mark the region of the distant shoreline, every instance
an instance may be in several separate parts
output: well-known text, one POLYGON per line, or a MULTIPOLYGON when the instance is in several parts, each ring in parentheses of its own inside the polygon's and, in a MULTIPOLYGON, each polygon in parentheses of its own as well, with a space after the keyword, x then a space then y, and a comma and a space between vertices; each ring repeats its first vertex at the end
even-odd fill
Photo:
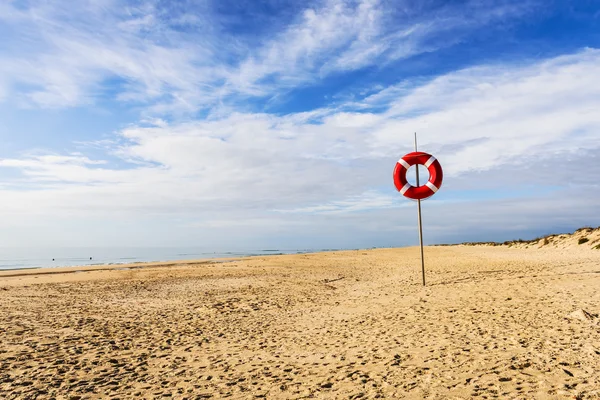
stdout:
POLYGON ((148 256, 141 255, 137 257, 104 257, 105 262, 97 259, 81 260, 81 264, 65 258, 49 261, 40 261, 38 257, 31 260, 22 260, 23 265, 11 265, 3 266, 0 259, 0 272, 5 271, 11 271, 37 269, 73 268, 90 267, 124 266, 132 264, 162 263, 192 260, 224 259, 233 258, 259 256, 266 256, 292 254, 302 254, 329 250, 257 250, 245 252, 240 251, 188 254, 168 254, 158 255, 154 258, 152 255, 148 256), (192 256, 193 258, 184 258, 184 256, 192 256))
MULTIPOLYGON (((143 260, 135 261, 138 257, 120 258, 131 260, 122 262, 111 261, 107 262, 98 262, 76 265, 27 265, 4 268, 0 267, 0 276, 19 276, 28 271, 48 270, 52 273, 58 271, 69 272, 99 270, 111 270, 121 268, 137 268, 145 266, 169 265, 214 262, 223 262, 223 260, 296 254, 309 254, 340 251, 364 251, 375 249, 375 247, 360 249, 330 249, 308 250, 288 250, 268 249, 244 252, 228 252, 209 254, 196 258, 176 258, 180 256, 194 254, 177 254, 153 260, 143 260)), ((519 239, 501 242, 466 242, 451 244, 440 243, 427 245, 432 247, 443 246, 502 246, 512 248, 531 248, 554 247, 566 248, 574 246, 582 248, 589 247, 600 251, 600 228, 584 227, 576 230, 572 233, 551 234, 528 240, 519 239)), ((413 246, 398 246, 397 248, 413 246)))
POLYGON ((0 269, 0 278, 25 276, 32 275, 46 275, 72 273, 97 271, 122 270, 129 270, 145 268, 165 267, 199 265, 220 264, 258 257, 266 257, 301 254, 313 254, 338 251, 360 251, 360 249, 339 250, 337 249, 328 249, 326 250, 286 252, 257 254, 253 253, 236 257, 230 257, 220 256, 195 259, 161 260, 132 262, 126 263, 111 263, 87 265, 58 266, 54 267, 30 267, 6 269, 0 269))
POLYGON ((79 266, 49 267, 39 267, 15 269, 0 270, 0 278, 14 277, 36 275, 47 275, 99 271, 122 270, 131 270, 145 268, 179 266, 214 264, 218 264, 240 260, 240 258, 230 259, 225 258, 221 259, 209 259, 187 260, 164 261, 141 262, 118 264, 114 264, 79 266))

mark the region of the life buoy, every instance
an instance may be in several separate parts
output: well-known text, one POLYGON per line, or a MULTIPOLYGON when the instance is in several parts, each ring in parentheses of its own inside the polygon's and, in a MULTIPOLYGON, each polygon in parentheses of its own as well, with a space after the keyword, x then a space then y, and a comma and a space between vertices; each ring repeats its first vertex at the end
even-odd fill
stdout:
POLYGON ((421 200, 430 197, 438 191, 441 186, 443 178, 443 172, 440 164, 438 160, 430 154, 422 152, 413 152, 407 154, 399 160, 396 164, 393 175, 394 179, 394 185, 399 192, 406 197, 417 200, 421 200), (417 164, 424 165, 428 170, 430 175, 429 179, 424 185, 416 187, 408 183, 406 176, 407 170, 412 166, 417 164))

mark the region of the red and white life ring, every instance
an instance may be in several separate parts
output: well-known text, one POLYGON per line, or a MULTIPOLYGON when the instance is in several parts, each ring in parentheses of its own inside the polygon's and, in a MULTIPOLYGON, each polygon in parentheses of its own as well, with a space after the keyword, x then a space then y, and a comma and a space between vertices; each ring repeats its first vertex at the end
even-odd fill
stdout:
POLYGON ((421 200, 430 197, 438 191, 441 186, 443 178, 443 172, 440 164, 438 160, 430 154, 422 152, 413 152, 407 154, 397 162, 393 174, 395 187, 400 193, 406 197, 417 200, 421 200), (416 187, 408 183, 406 176, 407 170, 412 166, 418 164, 423 165, 428 169, 430 177, 428 181, 424 185, 416 187))

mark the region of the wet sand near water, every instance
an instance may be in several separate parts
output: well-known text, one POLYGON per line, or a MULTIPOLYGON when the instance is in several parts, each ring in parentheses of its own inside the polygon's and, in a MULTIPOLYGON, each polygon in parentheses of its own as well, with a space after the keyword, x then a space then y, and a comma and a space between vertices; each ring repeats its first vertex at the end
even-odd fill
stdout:
POLYGON ((600 398, 600 250, 574 247, 563 249, 452 246, 425 248, 428 286, 421 287, 419 248, 383 249, 249 258, 222 263, 190 262, 77 269, 48 274, 47 270, 3 271, 0 277, 0 399, 187 398, 349 399, 370 398, 442 399, 451 398, 576 399, 600 398))

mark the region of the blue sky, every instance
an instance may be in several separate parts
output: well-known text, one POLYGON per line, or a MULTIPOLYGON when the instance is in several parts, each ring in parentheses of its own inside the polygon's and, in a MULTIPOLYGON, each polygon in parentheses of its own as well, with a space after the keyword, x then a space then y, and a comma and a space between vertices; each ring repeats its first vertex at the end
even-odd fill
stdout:
POLYGON ((415 205, 395 192, 391 176, 396 160, 411 149, 413 131, 419 134, 421 150, 435 154, 445 169, 443 189, 423 204, 426 243, 522 238, 600 223, 600 187, 595 178, 600 172, 600 3, 596 1, 436 1, 408 2, 384 0, 256 1, 146 1, 90 0, 78 2, 9 0, 0 2, 0 214, 0 238, 5 246, 196 246, 223 248, 311 248, 397 246, 417 243, 415 205))

